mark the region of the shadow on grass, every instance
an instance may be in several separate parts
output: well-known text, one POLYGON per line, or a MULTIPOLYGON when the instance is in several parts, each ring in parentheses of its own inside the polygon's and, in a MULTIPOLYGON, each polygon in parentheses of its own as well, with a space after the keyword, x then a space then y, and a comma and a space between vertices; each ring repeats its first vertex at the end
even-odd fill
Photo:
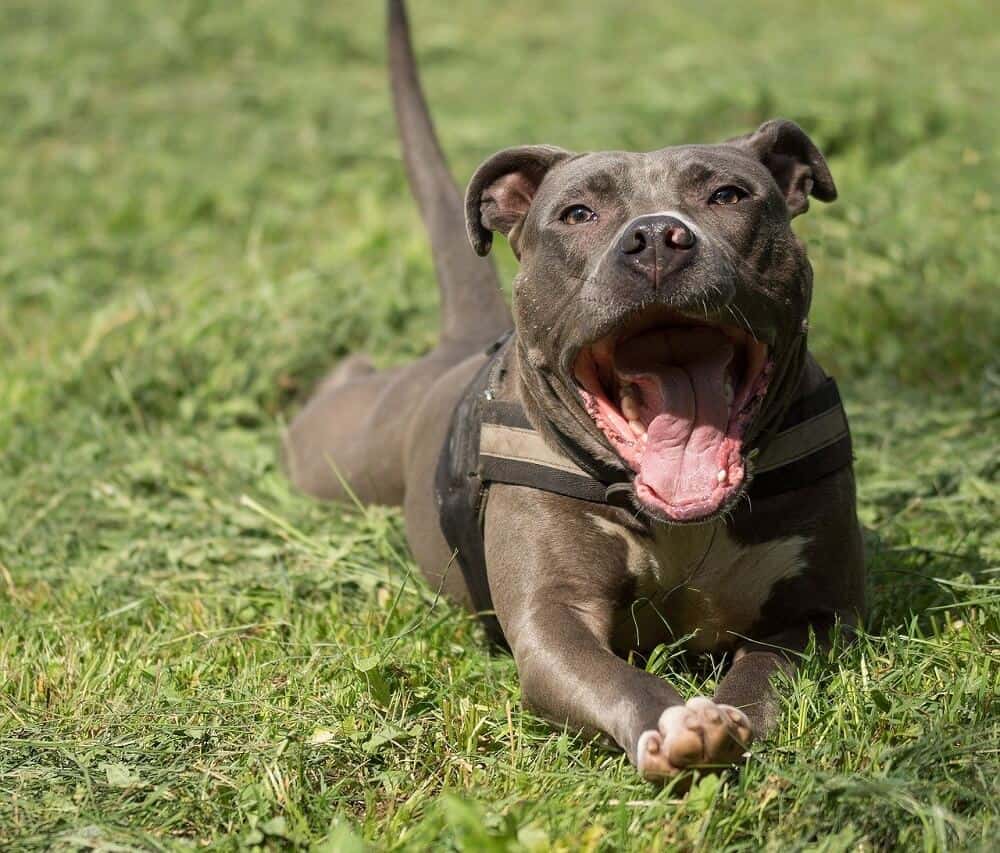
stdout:
MULTIPOLYGON (((957 613, 981 602, 977 591, 990 595, 986 582, 990 565, 973 547, 951 552, 902 544, 880 538, 871 531, 866 531, 869 613, 866 621, 869 632, 882 634, 894 630, 909 630, 914 623, 925 632, 933 631, 943 612, 957 613)), ((1000 595, 1000 588, 993 586, 992 599, 1000 595)))

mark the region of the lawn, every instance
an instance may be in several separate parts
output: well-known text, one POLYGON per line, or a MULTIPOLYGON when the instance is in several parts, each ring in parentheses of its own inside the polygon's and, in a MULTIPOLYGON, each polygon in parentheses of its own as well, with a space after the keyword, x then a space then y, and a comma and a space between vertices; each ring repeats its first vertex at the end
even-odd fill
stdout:
MULTIPOLYGON (((642 783, 622 756, 523 712, 513 661, 487 649, 480 627, 418 580, 397 509, 318 506, 291 491, 276 462, 280 430, 315 381, 342 354, 363 347, 387 365, 426 351, 434 343, 436 291, 425 237, 405 184, 387 91, 380 3, 345 0, 251 0, 245 3, 6 0, 0 32, 0 187, 0 847, 6 850, 287 849, 640 850, 995 850, 1000 832, 1000 456, 1000 337, 995 10, 980 2, 569 2, 412 2, 417 48, 440 133, 460 183, 494 149, 529 141, 575 148, 649 148, 732 137, 777 114, 798 120, 826 152, 842 198, 795 221, 816 266, 812 348, 840 382, 854 430, 862 519, 868 532, 871 613, 856 646, 810 657, 787 695, 782 723, 741 772, 698 780, 688 795, 642 783)), ((655 666, 691 694, 712 690, 715 671, 689 669, 666 649, 655 666)), ((516 267, 505 245, 496 253, 505 281, 516 267)))

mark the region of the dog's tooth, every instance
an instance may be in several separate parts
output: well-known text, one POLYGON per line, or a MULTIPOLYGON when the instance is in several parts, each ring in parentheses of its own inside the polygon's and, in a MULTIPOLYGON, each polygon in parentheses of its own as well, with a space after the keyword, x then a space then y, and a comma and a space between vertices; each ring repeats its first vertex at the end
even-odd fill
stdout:
POLYGON ((637 438, 646 437, 646 430, 643 424, 637 419, 629 419, 629 426, 633 433, 637 438))
POLYGON ((634 388, 630 384, 623 387, 621 395, 621 409, 622 413, 628 421, 638 421, 640 417, 638 402, 634 394, 634 388))
POLYGON ((717 480, 720 484, 726 481, 727 477, 727 473, 724 469, 720 469, 717 473, 717 480))
POLYGON ((630 396, 627 396, 622 398, 621 410, 626 419, 630 421, 636 421, 640 419, 640 414, 638 405, 634 398, 630 396))

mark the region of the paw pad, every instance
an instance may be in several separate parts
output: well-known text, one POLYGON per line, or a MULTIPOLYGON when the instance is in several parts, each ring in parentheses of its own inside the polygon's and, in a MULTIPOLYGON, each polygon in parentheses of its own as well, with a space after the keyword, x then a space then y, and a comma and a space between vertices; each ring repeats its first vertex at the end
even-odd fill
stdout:
POLYGON ((749 721, 743 712, 732 706, 720 705, 705 697, 695 697, 683 705, 667 707, 661 715, 656 729, 647 730, 640 736, 637 751, 637 765, 643 776, 649 780, 661 779, 675 775, 685 769, 729 766, 736 763, 747 749, 752 739, 752 732, 749 721))

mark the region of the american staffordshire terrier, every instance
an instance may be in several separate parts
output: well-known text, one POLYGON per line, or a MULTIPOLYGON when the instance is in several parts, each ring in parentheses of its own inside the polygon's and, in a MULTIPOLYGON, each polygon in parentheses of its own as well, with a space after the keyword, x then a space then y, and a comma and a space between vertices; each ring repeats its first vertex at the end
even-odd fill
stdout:
POLYGON ((864 608, 864 565, 846 420, 835 387, 806 349, 813 271, 790 221, 808 208, 810 198, 834 201, 836 188, 823 156, 800 126, 780 119, 724 143, 674 146, 650 152, 574 153, 548 144, 509 148, 489 157, 470 179, 464 205, 443 158, 420 88, 402 2, 390 0, 388 34, 392 89, 409 180, 429 233, 441 295, 441 342, 430 354, 408 365, 378 372, 363 355, 338 365, 291 425, 285 438, 284 459, 294 484, 317 498, 403 504, 409 544, 429 583, 482 614, 489 633, 513 652, 527 705, 557 723, 611 736, 647 780, 662 780, 687 768, 731 765, 776 722, 775 673, 790 670, 813 636, 820 645, 859 621, 864 608), (668 682, 625 661, 675 641, 695 652, 725 654, 731 662, 713 697, 683 698, 668 682), (487 256, 495 231, 505 235, 521 265, 513 284, 513 320, 487 256))

